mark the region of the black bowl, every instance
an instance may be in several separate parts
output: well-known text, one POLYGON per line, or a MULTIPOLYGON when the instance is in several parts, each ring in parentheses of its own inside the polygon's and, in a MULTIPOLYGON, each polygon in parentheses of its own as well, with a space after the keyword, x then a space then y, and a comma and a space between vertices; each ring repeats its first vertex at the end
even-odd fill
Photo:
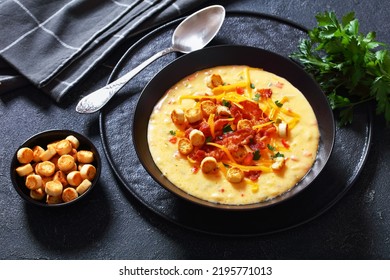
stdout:
POLYGON ((93 189, 99 179, 101 171, 101 159, 98 151, 92 142, 88 138, 81 134, 70 130, 49 130, 37 134, 31 137, 18 147, 13 156, 10 170, 11 178, 14 188, 23 199, 28 202, 35 205, 45 207, 59 207, 73 205, 86 197, 93 189), (16 169, 20 164, 17 158, 17 151, 23 147, 28 147, 32 148, 36 145, 40 145, 44 148, 48 144, 65 138, 70 135, 75 136, 79 141, 80 145, 78 150, 88 150, 93 152, 94 156, 94 160, 92 163, 96 168, 96 174, 89 189, 82 194, 77 198, 69 202, 65 202, 56 204, 46 204, 45 199, 41 200, 35 200, 30 197, 30 190, 25 185, 25 179, 17 174, 16 169))
POLYGON ((154 77, 146 86, 140 96, 133 118, 133 140, 137 154, 143 166, 155 181, 179 197, 196 204, 217 209, 230 210, 251 210, 278 204, 297 195, 311 184, 324 168, 332 152, 335 136, 335 123, 332 111, 326 97, 318 85, 298 64, 287 58, 266 50, 253 47, 243 46, 226 45, 222 46, 209 47, 180 57, 167 66, 154 77), (311 169, 298 184, 289 191, 269 201, 245 205, 231 205, 212 203, 193 196, 185 192, 170 182, 161 172, 154 162, 149 149, 147 138, 147 134, 149 118, 155 105, 171 86, 183 78, 197 71, 207 68, 225 65, 246 65, 263 69, 285 78, 302 92, 311 105, 317 118, 320 132, 320 142, 316 161, 311 169))

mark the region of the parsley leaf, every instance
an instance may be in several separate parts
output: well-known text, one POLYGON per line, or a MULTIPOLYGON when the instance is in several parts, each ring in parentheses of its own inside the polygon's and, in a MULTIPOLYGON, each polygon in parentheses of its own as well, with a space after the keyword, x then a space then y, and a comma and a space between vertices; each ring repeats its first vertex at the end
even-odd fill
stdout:
POLYGON ((231 107, 231 103, 228 101, 223 99, 222 101, 222 105, 227 107, 230 108, 231 107))
POLYGON ((271 151, 275 151, 275 147, 274 147, 269 144, 267 144, 267 148, 271 151))
POLYGON ((259 101, 260 97, 260 94, 258 93, 256 93, 252 99, 255 101, 259 101))
POLYGON ((284 157, 284 154, 283 154, 279 152, 275 153, 277 154, 272 155, 272 158, 283 157, 284 157))
POLYGON ((261 156, 260 151, 259 150, 255 150, 257 151, 253 152, 253 160, 259 160, 261 156))
POLYGON ((234 130, 232 129, 230 124, 229 124, 225 126, 224 126, 222 130, 224 134, 225 133, 231 132, 234 130))
POLYGON ((279 100, 277 100, 274 102, 276 106, 281 107, 283 106, 283 102, 282 104, 279 100))

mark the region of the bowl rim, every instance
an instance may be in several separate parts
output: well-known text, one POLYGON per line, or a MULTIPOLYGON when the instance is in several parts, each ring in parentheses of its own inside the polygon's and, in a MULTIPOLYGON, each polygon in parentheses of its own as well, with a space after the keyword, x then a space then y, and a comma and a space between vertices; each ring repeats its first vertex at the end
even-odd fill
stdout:
MULTIPOLYGON (((148 83, 143 89, 137 101, 136 107, 132 117, 133 127, 132 138, 137 156, 144 168, 148 173, 158 184, 178 197, 188 202, 198 205, 219 210, 257 210, 263 208, 274 207, 296 196, 307 187, 309 187, 322 172, 332 153, 335 141, 336 126, 333 114, 326 96, 317 83, 299 64, 277 53, 261 48, 250 46, 228 44, 230 45, 220 45, 207 47, 197 51, 180 56, 159 71, 148 83), (154 105, 163 97, 168 88, 165 84, 158 95, 157 102, 151 102, 147 96, 151 87, 156 87, 156 82, 161 80, 160 76, 167 72, 174 72, 176 68, 184 65, 201 56, 208 55, 218 54, 218 52, 233 52, 238 50, 242 53, 253 53, 261 54, 266 57, 270 57, 284 62, 295 71, 294 75, 305 79, 316 92, 318 95, 316 102, 322 102, 325 107, 323 112, 327 115, 327 132, 331 135, 326 140, 325 144, 321 133, 323 129, 319 122, 320 136, 320 140, 316 158, 313 165, 297 184, 293 186, 290 190, 278 196, 267 201, 248 204, 240 204, 236 205, 216 203, 204 200, 187 193, 169 181, 161 172, 154 162, 151 155, 148 144, 141 144, 139 129, 145 127, 145 124, 140 124, 139 118, 144 118, 148 115, 147 120, 149 120, 150 112, 140 105, 147 100, 154 105), (303 180, 309 180, 308 185, 302 186, 303 180), (326 153, 319 159, 319 152, 326 153), (317 168, 316 174, 312 174, 315 167, 317 168)), ((239 63, 228 63, 196 62, 195 68, 190 71, 181 71, 175 80, 177 82, 196 71, 222 65, 239 65, 239 63)), ((283 75, 256 65, 255 66, 276 74, 285 78, 300 90, 308 100, 313 108, 313 100, 309 100, 305 92, 283 75)), ((254 66, 248 59, 240 65, 245 65, 254 66)), ((146 131, 142 130, 142 136, 146 135, 146 131)), ((147 140, 147 136, 141 139, 147 140)), ((317 121, 319 118, 316 113, 317 121)))
POLYGON ((34 134, 22 142, 16 149, 12 156, 10 164, 10 173, 11 181, 15 190, 24 200, 30 204, 35 205, 40 207, 51 208, 56 208, 68 206, 73 205, 82 200, 90 193, 95 186, 99 180, 101 174, 102 164, 100 154, 98 150, 92 141, 86 136, 76 131, 67 129, 49 129, 34 134), (48 140, 43 139, 43 145, 52 141, 59 140, 61 139, 61 136, 57 137, 56 135, 74 135, 80 142, 81 146, 89 146, 88 148, 94 153, 95 159, 94 159, 96 170, 96 174, 93 180, 90 188, 76 199, 68 202, 64 202, 56 204, 48 204, 43 201, 33 200, 27 193, 27 187, 26 192, 21 189, 20 178, 18 181, 19 176, 17 175, 15 170, 19 163, 17 159, 17 152, 20 148, 25 147, 31 147, 31 143, 39 143, 41 137, 42 138, 48 137, 48 140))

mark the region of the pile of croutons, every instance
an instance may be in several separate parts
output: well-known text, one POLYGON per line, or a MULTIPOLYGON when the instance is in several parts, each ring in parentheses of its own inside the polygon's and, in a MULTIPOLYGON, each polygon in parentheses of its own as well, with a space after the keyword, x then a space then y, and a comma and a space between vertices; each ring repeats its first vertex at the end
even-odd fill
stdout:
POLYGON ((48 204, 56 204, 69 202, 76 199, 90 188, 96 175, 96 168, 94 164, 94 155, 92 151, 86 150, 78 150, 80 144, 78 139, 74 135, 70 135, 65 138, 48 144, 45 149, 38 145, 31 147, 23 147, 18 150, 16 156, 18 161, 21 165, 16 168, 16 171, 19 176, 24 177, 25 186, 29 189, 31 198, 35 200, 44 200, 48 204))

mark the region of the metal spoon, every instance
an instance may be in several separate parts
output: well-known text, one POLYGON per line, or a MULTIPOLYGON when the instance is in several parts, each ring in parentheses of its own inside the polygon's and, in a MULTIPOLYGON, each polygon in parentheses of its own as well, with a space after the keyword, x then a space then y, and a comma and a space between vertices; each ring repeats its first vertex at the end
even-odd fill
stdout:
POLYGON ((131 79, 149 64, 158 58, 169 53, 174 52, 188 53, 202 48, 208 44, 215 36, 221 27, 225 17, 225 9, 219 5, 213 5, 200 10, 191 15, 181 22, 175 30, 172 39, 172 45, 168 48, 157 53, 123 76, 100 89, 91 93, 80 100, 76 107, 76 111, 80 113, 92 113, 99 110, 131 79))

